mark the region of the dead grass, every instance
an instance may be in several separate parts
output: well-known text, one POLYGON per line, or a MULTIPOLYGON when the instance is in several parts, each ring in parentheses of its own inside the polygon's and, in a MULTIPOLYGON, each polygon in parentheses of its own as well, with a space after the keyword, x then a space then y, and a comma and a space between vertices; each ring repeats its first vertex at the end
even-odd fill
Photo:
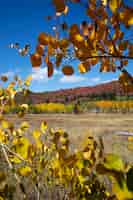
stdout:
POLYGON ((16 116, 14 115, 10 115, 6 116, 13 122, 17 125, 19 125, 23 119, 24 122, 25 120, 30 122, 31 128, 37 128, 43 120, 47 121, 49 127, 56 128, 62 128, 64 129, 70 134, 71 146, 72 149, 79 148, 81 148, 83 143, 88 136, 88 135, 92 135, 97 138, 97 137, 102 136, 104 141, 105 147, 105 151, 109 153, 112 152, 119 154, 123 157, 124 160, 128 161, 133 162, 132 151, 127 150, 127 136, 120 136, 116 135, 116 132, 125 131, 132 131, 133 133, 133 114, 111 114, 107 113, 107 114, 102 113, 94 114, 96 113, 92 113, 90 114, 80 114, 76 115, 72 114, 29 114, 24 117, 25 118, 20 119, 16 116))

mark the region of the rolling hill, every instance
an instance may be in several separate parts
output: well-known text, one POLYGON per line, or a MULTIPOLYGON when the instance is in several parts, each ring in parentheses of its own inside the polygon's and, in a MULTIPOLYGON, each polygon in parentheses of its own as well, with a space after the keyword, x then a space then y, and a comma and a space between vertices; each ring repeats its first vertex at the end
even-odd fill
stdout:
MULTIPOLYGON (((49 92, 35 93, 30 91, 28 96, 24 98, 22 94, 17 95, 16 98, 16 102, 18 103, 24 102, 32 104, 35 104, 47 102, 47 103, 52 102, 68 103, 73 101, 82 100, 88 100, 93 99, 97 97, 100 97, 101 99, 112 98, 115 96, 125 96, 124 92, 119 82, 117 81, 111 81, 113 82, 104 83, 94 86, 81 87, 68 89, 63 89, 56 91, 49 92)), ((129 96, 133 96, 133 92, 129 94, 127 95, 129 96)))

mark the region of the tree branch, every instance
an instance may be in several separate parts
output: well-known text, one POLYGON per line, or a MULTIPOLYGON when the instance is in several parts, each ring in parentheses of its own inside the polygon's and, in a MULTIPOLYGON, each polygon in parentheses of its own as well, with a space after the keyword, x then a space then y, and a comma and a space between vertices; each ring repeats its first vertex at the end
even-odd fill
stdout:
POLYGON ((123 56, 115 55, 111 54, 113 55, 101 55, 93 56, 89 56, 85 59, 101 58, 112 58, 125 59, 129 59, 133 60, 133 57, 131 56, 123 56))

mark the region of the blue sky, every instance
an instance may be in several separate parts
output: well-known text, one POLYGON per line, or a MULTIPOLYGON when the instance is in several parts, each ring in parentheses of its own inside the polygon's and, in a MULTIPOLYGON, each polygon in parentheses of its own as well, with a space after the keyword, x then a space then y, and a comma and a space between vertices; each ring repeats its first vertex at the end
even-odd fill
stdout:
MULTIPOLYGON (((13 42, 19 42, 22 47, 27 43, 31 43, 32 47, 31 51, 33 52, 36 44, 37 44, 37 37, 40 32, 51 32, 51 26, 53 26, 55 22, 48 22, 45 20, 45 16, 50 15, 54 10, 51 5, 51 0, 25 0, 21 1, 15 0, 5 0, 0 2, 0 74, 7 74, 11 79, 15 73, 16 74, 20 75, 23 79, 30 74, 34 75, 31 87, 31 90, 36 91, 44 91, 61 89, 66 88, 83 86, 94 85, 115 79, 118 77, 118 73, 104 73, 102 74, 98 72, 98 67, 94 67, 91 71, 86 74, 82 75, 77 72, 72 77, 68 77, 64 76, 61 72, 56 70, 54 76, 48 80, 47 76, 47 72, 45 66, 43 66, 38 70, 33 70, 30 61, 29 57, 20 57, 17 52, 13 49, 8 48, 8 45, 13 42)), ((84 12, 82 11, 80 6, 75 4, 75 12, 70 12, 66 21, 69 23, 78 23, 82 22, 85 18, 84 12)), ((128 66, 129 71, 133 72, 133 69, 131 69, 131 61, 128 66)), ((127 0, 126 3, 132 5, 133 0, 127 0)), ((76 62, 72 64, 76 67, 77 63, 76 62)), ((72 5, 69 10, 73 9, 72 5)), ((81 0, 85 2, 87 0, 81 0)))

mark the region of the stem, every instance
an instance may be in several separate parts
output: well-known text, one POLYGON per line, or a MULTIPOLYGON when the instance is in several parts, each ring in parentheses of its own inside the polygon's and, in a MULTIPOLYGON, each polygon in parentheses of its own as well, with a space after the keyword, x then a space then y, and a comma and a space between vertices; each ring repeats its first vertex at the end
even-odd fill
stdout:
POLYGON ((37 194, 37 200, 40 200, 40 192, 37 186, 35 186, 35 187, 37 194))
MULTIPOLYGON (((6 161, 8 163, 9 169, 11 169, 12 171, 13 167, 13 166, 8 157, 8 155, 3 144, 0 144, 2 148, 3 153, 6 161)), ((18 183, 20 183, 20 180, 16 173, 14 173, 14 175, 18 183)))
POLYGON ((10 153, 15 156, 19 159, 25 162, 27 162, 27 161, 23 159, 20 155, 12 151, 7 145, 3 144, 3 145, 8 151, 10 153))
POLYGON ((9 159, 6 151, 3 144, 1 144, 2 149, 6 162, 7 160, 8 165, 11 170, 13 169, 13 167, 9 159))
POLYGON ((115 55, 111 54, 113 55, 104 55, 92 56, 88 56, 87 59, 98 58, 114 58, 125 59, 129 59, 133 60, 133 57, 131 56, 123 56, 115 55))

